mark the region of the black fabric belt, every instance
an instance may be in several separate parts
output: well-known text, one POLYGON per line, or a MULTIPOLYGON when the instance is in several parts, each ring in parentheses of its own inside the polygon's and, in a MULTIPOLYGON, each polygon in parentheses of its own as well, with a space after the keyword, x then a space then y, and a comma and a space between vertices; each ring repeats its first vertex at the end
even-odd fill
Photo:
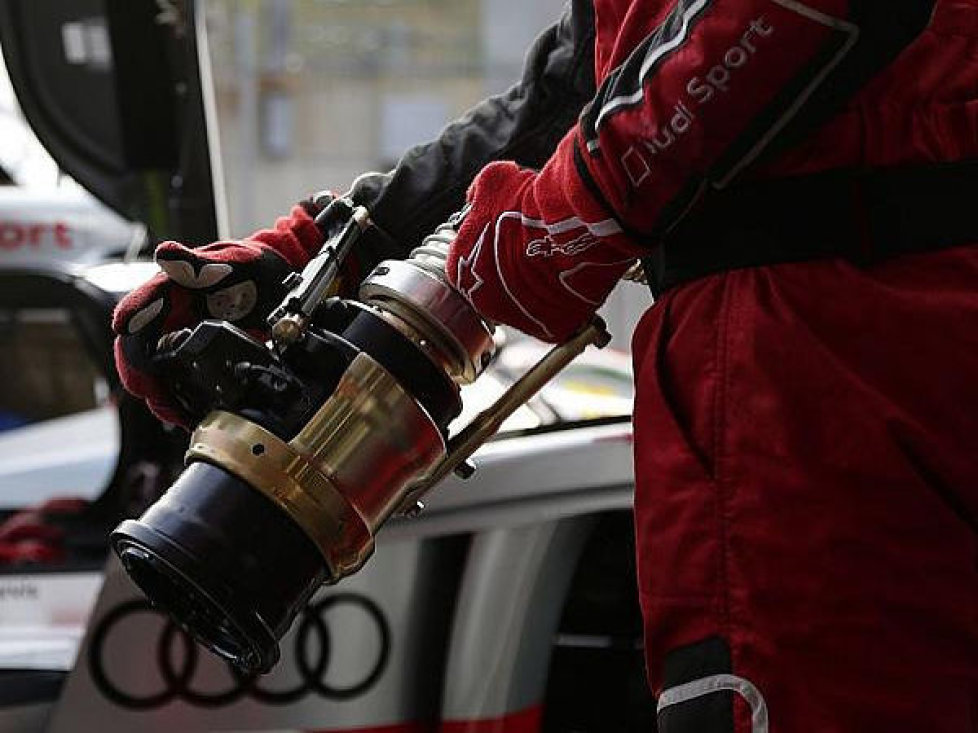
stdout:
POLYGON ((651 290, 656 297, 675 286, 718 272, 748 267, 842 257, 862 266, 903 254, 978 243, 978 160, 867 172, 839 171, 748 184, 709 194, 643 262, 651 290))

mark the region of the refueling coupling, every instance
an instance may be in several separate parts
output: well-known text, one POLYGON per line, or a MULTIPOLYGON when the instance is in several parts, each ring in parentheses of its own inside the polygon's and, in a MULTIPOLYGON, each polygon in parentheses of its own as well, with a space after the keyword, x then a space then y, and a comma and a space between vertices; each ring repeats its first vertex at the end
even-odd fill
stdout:
POLYGON ((331 228, 327 244, 300 274, 285 282, 289 292, 270 318, 272 340, 262 344, 228 323, 208 320, 174 340, 159 358, 184 408, 203 419, 191 437, 186 470, 170 489, 137 520, 124 521, 112 534, 112 544, 128 573, 155 604, 167 610, 203 644, 249 674, 268 671, 279 658, 278 642, 317 587, 359 570, 373 552, 376 532, 393 514, 417 514, 421 496, 452 471, 466 472, 468 457, 520 406, 589 344, 604 346, 609 337, 597 319, 564 344, 554 348, 501 398, 451 439, 447 427, 461 411, 459 386, 476 380, 493 356, 493 329, 449 283, 443 268, 457 221, 442 226, 404 261, 383 261, 361 284, 357 298, 338 298, 329 294, 343 259, 369 224, 366 211, 341 198, 321 218, 344 223, 331 228))

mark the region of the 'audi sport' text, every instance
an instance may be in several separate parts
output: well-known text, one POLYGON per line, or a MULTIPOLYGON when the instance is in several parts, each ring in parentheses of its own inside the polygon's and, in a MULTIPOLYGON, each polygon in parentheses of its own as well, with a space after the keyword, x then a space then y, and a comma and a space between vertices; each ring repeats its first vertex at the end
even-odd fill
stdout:
POLYGON ((698 110, 730 91, 737 72, 749 64, 758 52, 761 43, 772 36, 776 29, 761 15, 750 22, 737 43, 730 47, 715 64, 711 66, 701 75, 693 76, 684 87, 689 98, 677 102, 667 120, 651 134, 626 150, 620 158, 621 165, 633 187, 638 187, 651 177, 652 165, 656 156, 672 147, 694 126, 698 110))

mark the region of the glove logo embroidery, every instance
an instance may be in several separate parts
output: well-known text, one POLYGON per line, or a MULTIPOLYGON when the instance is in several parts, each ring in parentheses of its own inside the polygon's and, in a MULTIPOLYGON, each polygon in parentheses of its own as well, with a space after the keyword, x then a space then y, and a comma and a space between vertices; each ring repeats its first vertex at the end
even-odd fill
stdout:
POLYGON ((468 300, 473 303, 473 294, 485 282, 475 271, 475 265, 481 251, 489 226, 487 225, 467 257, 459 257, 457 264, 457 274, 455 284, 456 289, 468 300))
POLYGON ((544 237, 533 240, 528 243, 525 250, 527 257, 550 257, 556 254, 568 256, 575 256, 598 244, 599 240, 591 232, 586 231, 566 241, 560 242, 555 239, 553 235, 548 233, 544 237))
POLYGON ((240 320, 249 314, 254 308, 258 301, 258 289, 256 284, 252 279, 207 295, 206 302, 209 313, 214 318, 234 322, 240 320))

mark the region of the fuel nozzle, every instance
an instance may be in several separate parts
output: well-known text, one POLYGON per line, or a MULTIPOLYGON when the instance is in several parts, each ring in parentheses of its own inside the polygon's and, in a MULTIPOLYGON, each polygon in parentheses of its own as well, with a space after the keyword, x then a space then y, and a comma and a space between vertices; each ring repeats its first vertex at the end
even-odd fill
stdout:
POLYGON ((278 642, 316 588, 357 571, 372 554, 376 532, 395 513, 415 513, 423 495, 451 471, 467 467, 466 460, 512 413, 589 344, 604 345, 607 335, 598 320, 549 354, 495 404, 451 440, 447 428, 461 410, 459 385, 477 380, 494 351, 493 329, 447 281, 443 265, 456 230, 450 224, 440 228, 404 261, 384 261, 362 282, 357 299, 329 297, 330 285, 369 222, 365 209, 339 202, 333 214, 346 212, 322 250, 289 285, 289 292, 271 317, 273 341, 264 345, 225 322, 206 321, 178 342, 170 357, 181 363, 179 392, 199 401, 197 413, 208 413, 193 434, 187 456, 188 467, 169 491, 137 520, 124 521, 112 534, 113 546, 131 577, 157 605, 167 609, 203 644, 247 671, 268 671, 278 658, 278 642))

